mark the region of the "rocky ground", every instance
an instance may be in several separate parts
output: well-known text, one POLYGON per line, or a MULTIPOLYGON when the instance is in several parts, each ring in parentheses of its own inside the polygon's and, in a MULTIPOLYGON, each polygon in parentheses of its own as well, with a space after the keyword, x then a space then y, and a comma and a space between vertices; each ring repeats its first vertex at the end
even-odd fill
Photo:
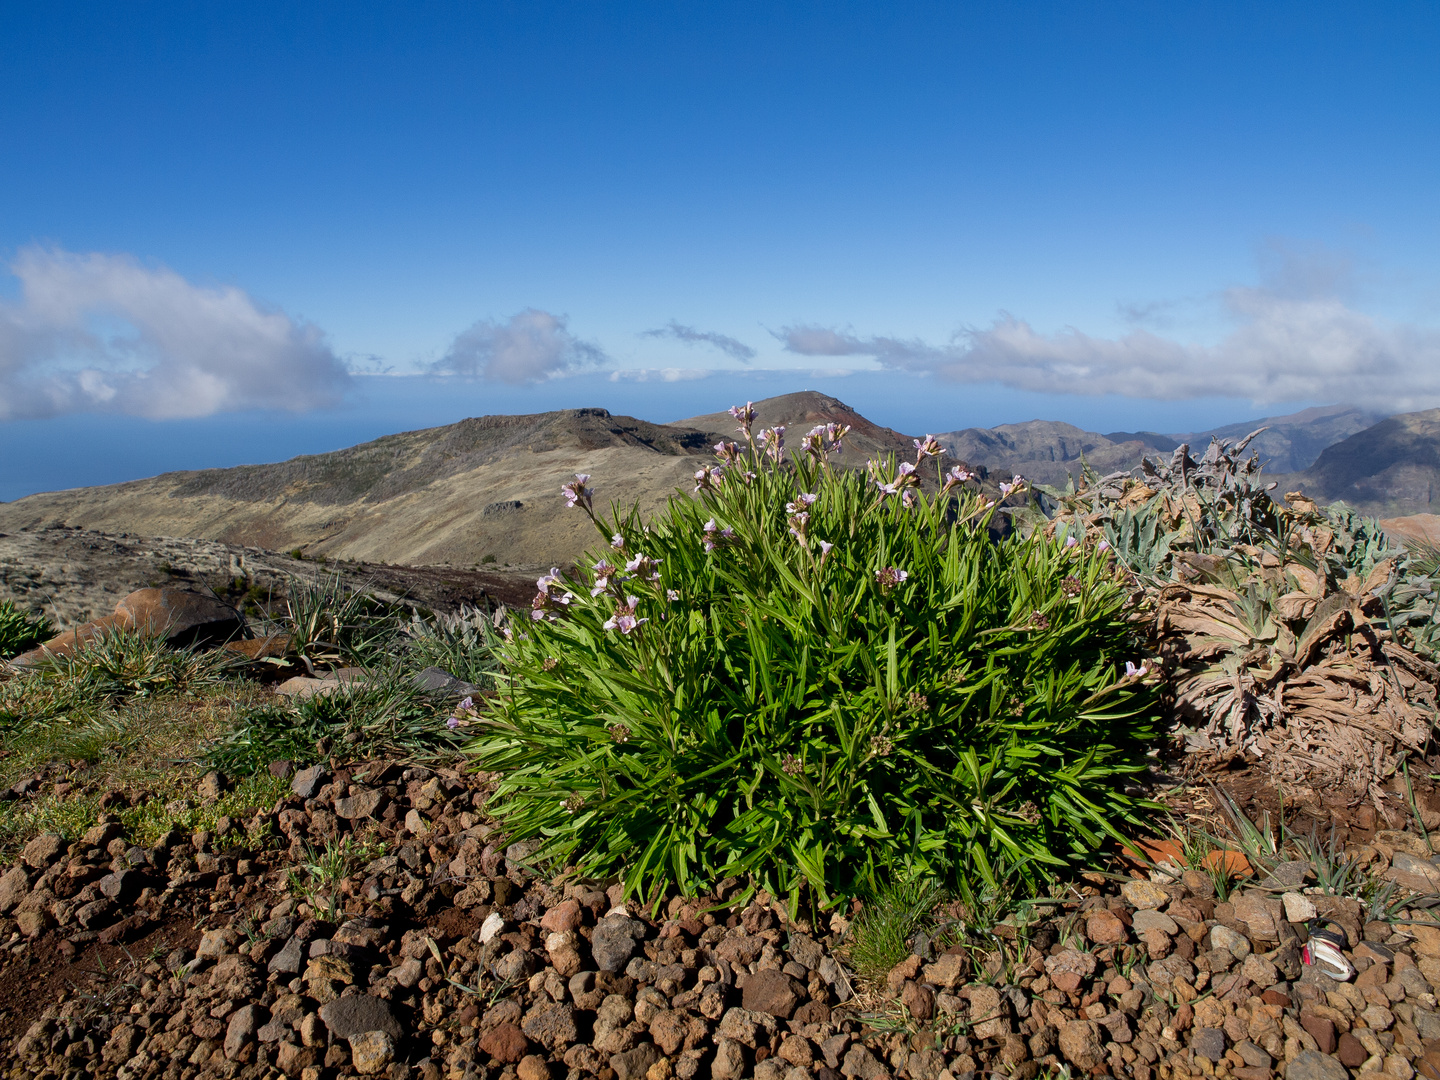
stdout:
POLYGON ((488 597, 513 605, 529 605, 535 574, 528 569, 503 572, 298 559, 283 553, 207 540, 111 533, 60 526, 0 534, 0 601, 11 600, 22 609, 46 616, 62 630, 111 613, 119 600, 137 589, 154 586, 207 587, 236 606, 284 596, 289 580, 339 576, 350 588, 364 588, 385 599, 405 598, 435 610, 453 611, 465 604, 482 605, 488 597))
MULTIPOLYGON (((1375 1072, 1404 1080, 1440 1061, 1440 924, 1367 920, 1359 901, 1319 894, 1309 863, 1289 862, 1220 901, 1209 873, 1083 882, 1024 926, 1007 920, 980 937, 926 939, 877 986, 858 986, 844 951, 853 929, 845 917, 793 922, 765 896, 732 907, 740 883, 723 882, 718 896, 665 902, 653 913, 622 902, 618 887, 535 875, 524 847, 503 846, 484 814, 488 778, 386 761, 311 767, 292 776, 289 795, 244 822, 221 818, 212 832, 170 832, 149 848, 131 844, 112 815, 74 843, 41 834, 0 877, 1 1036, 10 1047, 8 1077, 336 1077, 352 1075, 493 1080, 741 1080, 962 1080, 983 1073, 1028 1079, 1055 1071, 1165 1080, 1199 1076, 1333 1080, 1375 1072), (1301 962, 1310 920, 1319 915, 1342 927, 1357 977, 1338 983, 1301 962)), ((1382 830, 1353 852, 1373 877, 1433 893, 1440 874, 1419 836, 1382 830)), ((226 781, 213 773, 201 781, 195 800, 216 800, 226 781)), ((25 781, 7 796, 39 798, 47 782, 25 781)))

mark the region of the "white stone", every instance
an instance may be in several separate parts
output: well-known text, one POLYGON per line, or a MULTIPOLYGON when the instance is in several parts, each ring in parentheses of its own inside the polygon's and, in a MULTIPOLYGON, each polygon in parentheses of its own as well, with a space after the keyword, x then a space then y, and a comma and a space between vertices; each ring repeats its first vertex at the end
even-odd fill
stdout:
POLYGON ((479 939, 482 944, 487 943, 497 936, 504 928, 505 922, 502 916, 497 912, 492 912, 483 922, 479 932, 479 939))
POLYGON ((1302 894, 1287 891, 1282 897, 1286 920, 1293 924, 1300 924, 1316 918, 1318 913, 1314 902, 1308 897, 1302 894))

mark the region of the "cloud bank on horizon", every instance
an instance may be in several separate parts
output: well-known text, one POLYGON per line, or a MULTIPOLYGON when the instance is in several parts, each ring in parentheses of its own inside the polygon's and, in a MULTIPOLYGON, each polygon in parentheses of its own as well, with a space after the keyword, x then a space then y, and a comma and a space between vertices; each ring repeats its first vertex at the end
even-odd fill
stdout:
MULTIPOLYGON (((1119 337, 1095 337, 1071 326, 1055 334, 1039 333, 1026 321, 1005 312, 986 329, 964 329, 943 345, 899 337, 868 336, 824 326, 797 324, 773 332, 787 351, 809 357, 865 356, 890 369, 922 373, 957 382, 997 382, 1019 390, 1076 395, 1117 395, 1160 402, 1219 396, 1247 399, 1256 404, 1303 401, 1341 402, 1393 412, 1433 407, 1440 402, 1440 330, 1385 322, 1355 309, 1344 301, 1349 275, 1345 262, 1329 252, 1303 257, 1283 252, 1260 286, 1230 287, 1219 298, 1233 329, 1215 345, 1186 344, 1139 327, 1119 337)), ((1143 319, 1163 304, 1130 308, 1134 319, 1143 319)))
POLYGON ((9 267, 22 286, 18 301, 0 300, 0 420, 45 417, 80 411, 113 412, 156 419, 190 418, 243 409, 270 409, 301 412, 340 404, 351 377, 316 326, 261 307, 239 287, 198 287, 167 268, 147 267, 130 255, 78 254, 34 245, 20 251, 9 267))
MULTIPOLYGON (((1129 310, 1134 328, 1116 337, 1095 336, 1074 327, 1043 334, 1022 318, 1003 313, 986 329, 962 329, 942 344, 799 322, 771 333, 794 356, 864 358, 870 366, 957 382, 997 384, 1022 391, 1160 401, 1229 397, 1261 404, 1280 402, 1343 402, 1390 412, 1440 405, 1440 330, 1378 319, 1348 303, 1348 265, 1332 253, 1301 257, 1283 252, 1258 285, 1232 287, 1217 296, 1232 329, 1215 344, 1186 343, 1141 325, 1167 305, 1134 305, 1129 310)), ((9 266, 22 287, 18 301, 0 300, 0 420, 45 417, 88 410, 174 420, 256 408, 303 412, 341 404, 357 369, 332 352, 320 327, 261 306, 237 286, 198 286, 166 268, 147 266, 128 254, 77 254, 39 246, 23 249, 9 266)), ((425 373, 523 387, 578 374, 608 374, 612 381, 686 381, 712 374, 703 367, 624 368, 603 346, 574 333, 566 316, 529 307, 507 318, 484 318, 455 336, 442 359, 418 368, 425 373)), ((758 350, 732 336, 673 321, 638 335, 717 350, 750 371, 758 350)))

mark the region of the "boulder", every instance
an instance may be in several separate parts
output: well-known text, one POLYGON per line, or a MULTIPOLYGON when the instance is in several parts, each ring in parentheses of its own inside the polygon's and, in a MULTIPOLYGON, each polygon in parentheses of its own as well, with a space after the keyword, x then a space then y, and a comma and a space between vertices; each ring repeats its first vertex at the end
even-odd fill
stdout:
POLYGON ((115 615, 127 621, 132 628, 146 636, 163 638, 169 645, 178 646, 218 644, 234 639, 244 631, 245 623, 238 611, 211 596, 175 588, 146 588, 129 594, 116 605, 115 615))

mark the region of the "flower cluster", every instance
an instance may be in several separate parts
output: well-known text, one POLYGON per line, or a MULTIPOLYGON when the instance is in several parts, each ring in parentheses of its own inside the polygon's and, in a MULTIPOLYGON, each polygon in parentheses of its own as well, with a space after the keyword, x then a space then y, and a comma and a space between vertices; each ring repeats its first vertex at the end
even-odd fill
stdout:
POLYGON ((622 723, 616 723, 607 727, 607 731, 611 736, 613 741, 620 744, 627 742, 630 738, 632 733, 630 728, 626 725, 622 723))
POLYGON ((739 424, 739 430, 748 442, 751 438, 751 428, 756 416, 753 403, 748 401, 744 407, 733 406, 728 410, 730 414, 739 424))
POLYGON ((1051 622, 1050 618, 1045 614, 1037 610, 1032 613, 1031 624, 1037 630, 1045 630, 1049 629, 1051 622))
POLYGON ((926 434, 923 439, 911 440, 916 450, 916 460, 917 464, 927 457, 938 456, 943 453, 943 447, 933 435, 926 434))
POLYGON ((1021 493, 1028 489, 1028 483, 1024 477, 1016 474, 1008 484, 1003 482, 999 484, 999 490, 1002 498, 1021 493))
POLYGON ((720 527, 714 518, 710 518, 703 526, 703 533, 702 546, 706 553, 713 552, 718 545, 735 539, 735 532, 729 527, 720 527))
POLYGON ((889 566, 880 569, 875 572, 876 581, 884 593, 889 593, 892 589, 906 581, 909 575, 907 571, 893 566, 889 566))
POLYGON ((1083 589, 1082 582, 1076 577, 1072 575, 1064 578, 1061 584, 1061 588, 1065 595, 1073 597, 1079 595, 1083 589))
POLYGON ((818 499, 818 495, 813 493, 800 493, 793 502, 786 503, 789 531, 802 544, 806 543, 806 533, 810 516, 809 509, 818 499))
POLYGON ((658 583, 660 579, 659 566, 663 560, 652 558, 643 554, 638 554, 626 563, 626 569, 629 575, 650 583, 658 583))
POLYGON ((900 496, 903 504, 908 507, 914 504, 916 497, 913 489, 920 484, 915 465, 909 462, 903 462, 899 464, 892 478, 886 478, 882 464, 871 459, 867 464, 870 474, 880 493, 881 501, 890 496, 900 496))
POLYGON ((695 484, 694 490, 697 494, 705 490, 718 490, 725 471, 722 466, 704 466, 694 474, 695 484))
POLYGON ((756 442, 764 454, 769 457, 777 464, 781 463, 783 459, 785 443, 785 426, 778 425, 773 428, 763 429, 757 435, 756 442))
POLYGON ((458 703, 453 714, 446 721, 446 727, 452 731, 465 726, 478 719, 478 713, 471 697, 467 696, 458 703))
POLYGON ((563 485, 561 491, 567 502, 567 508, 573 508, 579 505, 588 512, 592 509, 593 492, 585 486, 590 479, 590 475, 577 473, 574 480, 563 485))
POLYGON ((610 563, 603 558, 592 565, 594 576, 591 591, 591 596, 596 597, 608 590, 612 579, 617 573, 617 568, 610 563))
POLYGON ((832 454, 839 454, 843 452, 843 439, 852 430, 850 426, 832 422, 814 427, 800 440, 801 451, 818 463, 832 454))
POLYGON ((537 579, 537 593, 532 602, 531 621, 556 621, 559 612, 570 605, 575 598, 573 593, 567 591, 554 591, 562 582, 558 568, 552 567, 551 572, 537 579))
POLYGON ((782 760, 782 770, 787 776, 794 777, 798 777, 804 773, 804 766, 801 760, 795 755, 791 753, 786 753, 782 760))
POLYGON ((1128 660, 1125 665, 1126 673, 1126 678, 1143 678, 1149 671, 1147 664, 1143 662, 1139 666, 1128 660))
POLYGON ((955 488, 973 479, 974 475, 960 465, 954 465, 945 474, 941 495, 947 494, 955 488))
POLYGON ((618 630, 623 634, 627 635, 649 620, 645 618, 637 618, 635 613, 638 605, 638 598, 631 596, 626 596, 623 601, 617 600, 614 614, 602 624, 604 630, 618 630))

